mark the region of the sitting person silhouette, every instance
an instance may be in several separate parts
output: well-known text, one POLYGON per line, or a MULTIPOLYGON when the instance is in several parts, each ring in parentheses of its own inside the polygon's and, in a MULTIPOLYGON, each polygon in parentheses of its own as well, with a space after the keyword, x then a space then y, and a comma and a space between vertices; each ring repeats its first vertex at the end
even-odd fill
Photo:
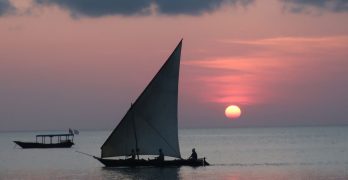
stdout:
POLYGON ((159 148, 159 156, 155 159, 159 161, 164 161, 164 155, 161 148, 160 150, 159 148))
POLYGON ((136 159, 136 155, 134 149, 132 149, 130 154, 127 156, 131 156, 132 157, 128 159, 132 160, 135 160, 136 159))
POLYGON ((197 154, 195 150, 195 148, 193 148, 192 151, 192 153, 190 157, 188 158, 191 160, 197 160, 198 159, 197 154))

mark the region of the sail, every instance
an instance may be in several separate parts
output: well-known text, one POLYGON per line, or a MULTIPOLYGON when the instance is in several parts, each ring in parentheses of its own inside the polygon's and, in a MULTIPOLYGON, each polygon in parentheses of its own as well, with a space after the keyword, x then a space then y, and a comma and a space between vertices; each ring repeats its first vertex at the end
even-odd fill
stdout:
POLYGON ((121 121, 108 138, 101 148, 102 152, 101 157, 111 157, 129 155, 132 150, 138 148, 139 150, 139 155, 157 155, 160 148, 162 150, 165 156, 168 156, 181 158, 179 146, 178 135, 177 105, 178 103, 178 86, 180 61, 182 41, 182 39, 173 52, 162 67, 127 112, 121 121))

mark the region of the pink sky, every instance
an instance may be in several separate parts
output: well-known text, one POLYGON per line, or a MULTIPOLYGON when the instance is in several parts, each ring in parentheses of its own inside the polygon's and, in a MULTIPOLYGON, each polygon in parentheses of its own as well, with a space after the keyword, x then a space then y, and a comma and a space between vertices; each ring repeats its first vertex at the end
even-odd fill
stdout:
POLYGON ((0 130, 63 129, 70 127, 92 129, 114 128, 124 114, 172 51, 180 39, 184 37, 182 55, 179 103, 179 127, 243 127, 266 126, 329 125, 347 125, 348 87, 348 10, 335 8, 338 1, 330 1, 332 4, 326 6, 278 0, 264 1, 250 1, 236 0, 237 4, 229 3, 218 4, 218 8, 210 9, 201 4, 201 9, 165 9, 164 5, 152 3, 148 14, 123 14, 113 9, 98 9, 98 17, 89 10, 76 9, 77 5, 72 6, 55 4, 53 0, 40 5, 32 1, 12 0, 12 10, 6 11, 0 11, 0 130), (243 114, 241 118, 231 121, 224 116, 225 107, 230 104, 235 104, 241 107, 243 114))

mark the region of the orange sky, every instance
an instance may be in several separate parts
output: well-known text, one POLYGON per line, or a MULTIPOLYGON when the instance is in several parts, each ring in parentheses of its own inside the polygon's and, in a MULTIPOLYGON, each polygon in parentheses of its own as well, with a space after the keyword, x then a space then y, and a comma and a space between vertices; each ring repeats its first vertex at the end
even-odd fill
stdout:
POLYGON ((179 112, 179 123, 181 127, 229 127, 315 125, 334 125, 347 124, 348 115, 344 112, 348 102, 348 63, 347 59, 348 55, 348 10, 340 8, 340 1, 331 1, 331 5, 310 4, 279 0, 263 1, 258 0, 252 1, 238 0, 211 6, 203 3, 186 9, 179 2, 178 9, 169 9, 159 1, 139 11, 125 11, 127 7, 119 9, 107 8, 101 5, 96 9, 78 4, 61 4, 48 0, 38 1, 14 0, 8 2, 12 7, 5 11, 8 6, 0 3, 0 130, 51 129, 62 129, 70 127, 100 129, 114 127, 122 117, 132 101, 134 101, 171 52, 180 39, 184 38, 180 79, 179 112), (236 104, 242 107, 243 114, 241 118, 232 122, 227 120, 224 115, 225 107, 230 104, 236 104))

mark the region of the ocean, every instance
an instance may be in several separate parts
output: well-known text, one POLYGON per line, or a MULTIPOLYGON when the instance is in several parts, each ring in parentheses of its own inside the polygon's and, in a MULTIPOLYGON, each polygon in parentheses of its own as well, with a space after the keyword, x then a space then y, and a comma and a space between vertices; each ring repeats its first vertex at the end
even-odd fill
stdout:
POLYGON ((189 156, 192 148, 196 148, 199 157, 206 157, 211 166, 201 167, 172 167, 164 168, 152 167, 130 168, 106 168, 96 160, 88 156, 75 152, 80 151, 99 156, 101 146, 112 131, 80 131, 80 135, 74 136, 76 145, 69 149, 22 149, 14 144, 13 140, 28 141, 35 141, 35 135, 47 133, 61 133, 62 131, 3 132, 0 133, 0 179, 92 179, 163 179, 167 180, 174 179, 220 179, 224 180, 259 179, 348 179, 348 127, 291 127, 269 128, 243 128, 209 129, 180 129, 179 134, 181 153, 184 158, 189 156))

